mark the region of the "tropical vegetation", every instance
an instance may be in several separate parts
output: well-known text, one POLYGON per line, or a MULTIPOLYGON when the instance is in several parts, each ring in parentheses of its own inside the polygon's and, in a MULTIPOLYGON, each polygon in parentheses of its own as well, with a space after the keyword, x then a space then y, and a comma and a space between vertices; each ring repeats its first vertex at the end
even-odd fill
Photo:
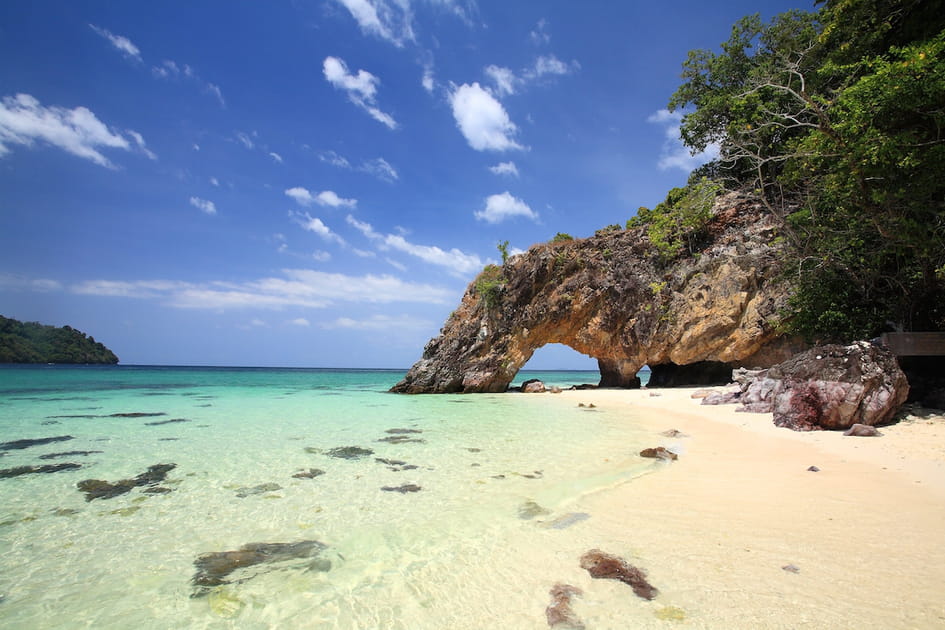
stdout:
POLYGON ((0 316, 0 363, 24 363, 113 364, 118 363, 118 358, 113 352, 93 338, 69 326, 57 327, 31 322, 26 323, 0 316))

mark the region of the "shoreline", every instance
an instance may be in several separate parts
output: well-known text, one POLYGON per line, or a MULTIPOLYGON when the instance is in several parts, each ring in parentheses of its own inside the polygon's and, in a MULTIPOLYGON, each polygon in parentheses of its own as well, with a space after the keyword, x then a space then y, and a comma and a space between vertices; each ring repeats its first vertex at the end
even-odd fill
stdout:
MULTIPOLYGON (((581 499, 575 509, 591 514, 596 536, 617 547, 604 549, 643 567, 662 594, 653 601, 636 604, 653 607, 655 627, 666 627, 661 614, 704 628, 945 628, 945 598, 941 597, 945 572, 945 415, 912 418, 881 428, 882 438, 847 437, 838 432, 799 433, 774 426, 770 414, 736 413, 736 405, 704 406, 689 396, 699 387, 637 390, 580 390, 561 393, 563 404, 593 404, 600 412, 625 414, 652 435, 651 447, 664 446, 679 453, 679 460, 665 463, 658 472, 581 499), (688 436, 670 439, 659 434, 673 428, 688 436)), ((573 608, 593 620, 593 598, 577 599, 573 608)), ((601 584, 582 575, 577 584, 587 592, 602 592, 601 584)), ((619 583, 606 586, 613 597, 626 597, 619 583)))

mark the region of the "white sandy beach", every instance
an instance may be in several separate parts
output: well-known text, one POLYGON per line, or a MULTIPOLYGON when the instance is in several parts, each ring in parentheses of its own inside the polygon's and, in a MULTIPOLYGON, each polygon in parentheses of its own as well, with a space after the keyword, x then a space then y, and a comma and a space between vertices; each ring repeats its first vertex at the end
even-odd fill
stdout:
MULTIPOLYGON (((563 392, 563 400, 594 405, 607 414, 639 410, 653 437, 652 446, 663 445, 679 453, 679 460, 630 483, 585 497, 575 509, 592 514, 595 533, 608 542, 606 550, 644 568, 661 594, 651 603, 634 597, 625 584, 580 576, 570 581, 586 593, 575 601, 574 610, 590 627, 602 627, 591 622, 614 599, 632 600, 627 605, 652 608, 654 627, 670 627, 675 617, 682 628, 945 628, 945 416, 916 416, 882 429, 882 438, 845 437, 835 432, 797 433, 773 426, 770 414, 737 414, 735 406, 704 406, 690 397, 695 388, 650 390, 592 390, 563 392), (675 428, 689 437, 668 439, 660 433, 675 428)), ((573 549, 575 560, 585 550, 573 549)))

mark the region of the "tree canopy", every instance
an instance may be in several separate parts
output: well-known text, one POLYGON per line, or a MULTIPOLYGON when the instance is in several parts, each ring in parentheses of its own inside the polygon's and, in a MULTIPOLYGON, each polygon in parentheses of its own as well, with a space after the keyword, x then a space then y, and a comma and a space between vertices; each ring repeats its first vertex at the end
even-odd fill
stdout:
POLYGON ((940 2, 928 0, 826 0, 816 12, 790 11, 764 24, 757 15, 741 19, 719 51, 692 50, 683 66, 682 83, 670 100, 670 109, 684 112, 681 129, 682 140, 695 152, 717 145, 720 157, 695 175, 690 186, 706 173, 729 188, 753 188, 783 220, 784 232, 793 245, 792 275, 795 292, 784 321, 789 330, 819 341, 871 337, 884 330, 945 330, 945 15, 940 2))
POLYGON ((118 363, 118 357, 111 351, 92 337, 88 337, 83 333, 68 326, 55 327, 32 322, 25 323, 12 319, 0 316, 0 363, 75 363, 114 364, 118 363))

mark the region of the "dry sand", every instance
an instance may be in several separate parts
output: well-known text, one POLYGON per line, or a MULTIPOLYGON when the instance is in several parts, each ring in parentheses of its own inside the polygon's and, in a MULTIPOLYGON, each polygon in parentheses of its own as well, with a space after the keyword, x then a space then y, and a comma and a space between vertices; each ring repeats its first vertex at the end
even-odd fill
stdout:
MULTIPOLYGON (((647 570, 651 581, 662 592, 653 602, 637 601, 631 605, 651 608, 645 627, 730 628, 945 628, 945 416, 915 416, 881 429, 883 437, 846 437, 834 432, 797 433, 773 426, 770 414, 738 414, 733 406, 702 406, 690 396, 696 389, 566 391, 562 402, 593 404, 603 413, 625 413, 652 433, 652 446, 664 445, 679 453, 679 459, 642 478, 582 498, 572 509, 592 515, 594 533, 610 551, 647 570), (667 438, 660 433, 675 428, 689 437, 667 438)), ((573 606, 588 627, 619 627, 608 609, 615 599, 629 599, 625 584, 582 577, 570 580, 586 592, 573 606)))

